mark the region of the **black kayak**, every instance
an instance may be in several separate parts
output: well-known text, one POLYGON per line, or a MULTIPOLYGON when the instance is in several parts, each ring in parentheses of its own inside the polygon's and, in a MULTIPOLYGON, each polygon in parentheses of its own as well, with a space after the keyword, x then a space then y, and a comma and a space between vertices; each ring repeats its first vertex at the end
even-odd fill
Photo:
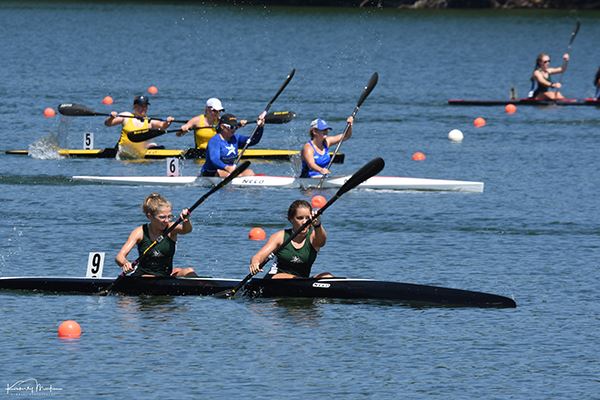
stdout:
MULTIPOLYGON (((516 308, 515 301, 507 297, 480 292, 417 284, 346 278, 326 278, 322 279, 306 278, 279 280, 254 278, 244 287, 244 295, 251 298, 316 298, 362 300, 375 300, 392 301, 411 305, 463 307, 504 308, 516 308)), ((158 278, 124 277, 114 285, 115 278, 51 277, 0 277, 0 290, 16 290, 37 293, 100 295, 110 288, 111 293, 135 296, 141 295, 196 296, 206 296, 213 295, 236 286, 240 280, 219 278, 158 278)))
POLYGON ((522 106, 593 106, 600 107, 600 100, 592 98, 578 99, 546 100, 539 100, 528 98, 519 98, 521 99, 498 100, 475 100, 453 99, 448 100, 448 105, 465 106, 499 106, 511 104, 522 106))

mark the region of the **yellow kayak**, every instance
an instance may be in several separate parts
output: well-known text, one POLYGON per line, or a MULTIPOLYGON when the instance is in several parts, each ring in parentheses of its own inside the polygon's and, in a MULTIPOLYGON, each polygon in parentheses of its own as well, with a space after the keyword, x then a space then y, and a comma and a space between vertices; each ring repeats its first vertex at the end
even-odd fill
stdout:
MULTIPOLYGON (((148 149, 145 154, 144 159, 163 159, 171 157, 179 157, 187 159, 200 159, 204 158, 205 150, 192 148, 190 149, 148 149)), ((244 152, 243 159, 257 159, 279 161, 289 161, 292 156, 299 155, 299 150, 271 149, 248 149, 244 152)), ((84 158, 116 158, 117 148, 105 148, 103 149, 58 149, 58 155, 63 157, 84 158)), ((29 150, 6 150, 5 153, 11 155, 29 155, 29 150)), ((343 153, 338 153, 334 159, 334 163, 343 163, 345 156, 343 153)))

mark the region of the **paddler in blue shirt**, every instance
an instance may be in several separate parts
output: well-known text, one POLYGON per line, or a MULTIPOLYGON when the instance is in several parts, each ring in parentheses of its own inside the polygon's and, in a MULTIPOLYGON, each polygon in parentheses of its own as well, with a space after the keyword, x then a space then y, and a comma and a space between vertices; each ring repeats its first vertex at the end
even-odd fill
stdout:
MULTIPOLYGON (((308 227, 298 233, 285 247, 275 254, 277 260, 265 278, 270 279, 306 278, 310 277, 311 269, 319 251, 327 242, 327 233, 318 217, 308 227)), ((249 270, 254 275, 260 272, 259 267, 264 260, 287 240, 293 231, 295 232, 315 214, 310 204, 304 200, 295 200, 288 209, 288 219, 292 225, 291 229, 281 230, 271 235, 267 242, 251 259, 249 270)), ((334 277, 330 272, 324 272, 314 276, 314 278, 325 278, 334 277)))
POLYGON ((302 170, 300 176, 302 178, 311 177, 315 177, 331 173, 327 168, 331 160, 331 156, 328 151, 330 147, 348 139, 352 136, 353 117, 351 116, 346 119, 349 126, 346 135, 340 134, 332 136, 328 136, 329 131, 332 129, 325 120, 318 118, 311 122, 309 132, 311 138, 303 147, 301 152, 302 160, 302 170))
POLYGON ((119 114, 113 111, 103 124, 109 127, 122 124, 121 136, 117 144, 119 158, 133 159, 140 158, 144 158, 147 149, 159 147, 155 143, 151 143, 149 140, 135 143, 130 141, 128 137, 128 133, 136 131, 142 131, 150 129, 161 129, 166 130, 174 119, 171 115, 164 121, 152 120, 148 118, 147 114, 149 103, 148 97, 141 95, 135 97, 133 103, 133 113, 125 112, 119 114))
MULTIPOLYGON (((234 163, 238 156, 239 149, 244 147, 249 138, 248 136, 238 135, 235 132, 240 126, 235 116, 231 114, 224 114, 220 118, 216 128, 217 134, 209 140, 207 147, 206 159, 201 171, 201 176, 210 176, 227 177, 235 168, 234 163)), ((257 119, 257 129, 248 146, 252 146, 258 143, 262 137, 264 126, 264 117, 266 113, 263 112, 257 119)), ((250 176, 255 174, 251 169, 246 169, 239 176, 250 176)))

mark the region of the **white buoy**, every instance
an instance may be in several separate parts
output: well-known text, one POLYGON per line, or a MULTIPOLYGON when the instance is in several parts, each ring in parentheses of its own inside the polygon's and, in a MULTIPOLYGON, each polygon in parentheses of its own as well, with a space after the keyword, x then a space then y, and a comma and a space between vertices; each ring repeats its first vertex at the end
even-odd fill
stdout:
POLYGON ((448 134, 449 141, 450 140, 454 142, 460 142, 462 141, 464 137, 462 132, 461 131, 457 129, 452 129, 448 134))

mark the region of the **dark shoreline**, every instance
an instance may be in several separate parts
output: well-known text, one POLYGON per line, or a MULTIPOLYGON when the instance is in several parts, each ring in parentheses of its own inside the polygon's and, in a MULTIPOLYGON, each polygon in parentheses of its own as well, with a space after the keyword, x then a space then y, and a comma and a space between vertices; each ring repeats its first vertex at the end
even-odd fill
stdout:
POLYGON ((486 10, 502 9, 541 10, 600 10, 600 0, 457 0, 188 0, 184 1, 178 0, 96 0, 28 0, 14 1, 10 0, 2 3, 3 5, 12 4, 26 5, 27 3, 74 4, 96 3, 101 4, 125 4, 129 3, 152 4, 188 4, 192 3, 204 5, 245 6, 258 6, 267 8, 271 6, 310 7, 326 7, 351 9, 362 8, 427 10, 425 9, 486 10))
POLYGON ((483 0, 349 0, 345 1, 341 0, 276 0, 268 1, 241 0, 237 1, 207 1, 207 3, 225 3, 231 5, 259 5, 263 6, 278 5, 284 6, 331 7, 359 8, 363 7, 374 8, 382 8, 421 9, 564 9, 600 9, 600 0, 483 0))

